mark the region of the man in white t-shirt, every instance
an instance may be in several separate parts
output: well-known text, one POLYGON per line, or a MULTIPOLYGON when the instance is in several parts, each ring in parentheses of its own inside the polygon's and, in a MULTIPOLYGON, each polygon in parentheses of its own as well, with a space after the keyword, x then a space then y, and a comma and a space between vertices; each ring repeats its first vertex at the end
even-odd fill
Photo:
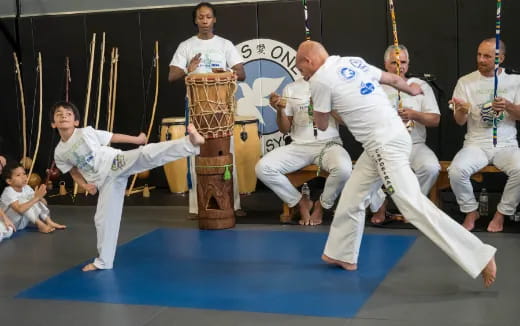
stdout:
MULTIPOLYGON (((392 105, 404 122, 413 121, 413 126, 410 131, 410 135, 412 139, 412 148, 410 156, 410 163, 411 167, 418 179, 421 191, 424 195, 428 195, 432 186, 436 182, 440 169, 439 161, 435 154, 426 144, 426 127, 438 127, 440 120, 440 111, 433 91, 426 81, 416 78, 406 78, 409 66, 409 54, 407 49, 402 43, 399 47, 400 75, 408 84, 415 83, 421 86, 423 94, 415 96, 411 96, 403 92, 399 94, 402 105, 402 110, 399 110, 399 102, 398 91, 393 87, 386 85, 382 85, 383 89, 387 95, 392 105)), ((384 63, 386 72, 396 73, 397 69, 397 65, 394 45, 390 45, 386 50, 384 54, 384 63)), ((381 209, 378 214, 373 216, 371 222, 375 224, 382 223, 385 219, 385 209, 381 209)))
MULTIPOLYGON (((180 43, 170 63, 168 81, 174 82, 185 77, 189 73, 211 73, 214 71, 220 71, 231 70, 235 72, 238 81, 245 81, 245 72, 242 64, 243 60, 234 45, 228 40, 214 34, 213 29, 216 19, 216 9, 212 4, 205 2, 201 2, 193 9, 193 21, 198 29, 198 34, 180 43)), ((196 173, 194 165, 195 158, 193 156, 190 160, 190 173, 192 186, 189 190, 189 214, 198 214, 198 209, 196 179, 196 173)), ((246 215, 240 209, 240 199, 236 169, 236 165, 233 163, 233 176, 234 208, 237 215, 246 215)), ((231 141, 231 152, 234 152, 233 138, 231 141)))
POLYGON ((339 115, 356 140, 360 142, 364 149, 340 197, 322 258, 327 263, 335 264, 347 270, 356 270, 359 252, 364 226, 365 208, 364 204, 369 196, 383 184, 398 208, 408 220, 444 251, 470 275, 474 278, 482 274, 485 286, 490 286, 496 279, 495 248, 485 244, 440 210, 421 192, 418 181, 410 167, 409 157, 411 149, 411 138, 401 119, 391 105, 380 84, 386 84, 415 96, 423 92, 418 84, 408 85, 405 80, 395 74, 384 72, 366 63, 362 58, 330 56, 320 43, 312 41, 304 41, 299 47, 296 58, 296 66, 309 81, 314 108, 314 116, 317 127, 323 131, 328 127, 329 113, 332 109, 339 115))
MULTIPOLYGON (((325 131, 318 130, 313 123, 313 114, 310 99, 309 83, 301 77, 284 88, 282 97, 274 93, 270 97, 270 103, 277 111, 277 122, 280 132, 286 134, 290 132, 292 141, 289 145, 279 147, 265 155, 256 165, 256 173, 258 178, 273 191, 290 207, 298 206, 301 218, 299 222, 302 225, 318 225, 322 223, 323 209, 331 209, 350 175, 352 169, 351 158, 343 147, 338 128, 338 122, 330 115, 328 127, 325 131), (320 200, 313 203, 310 198, 303 196, 291 183, 285 175, 311 164, 317 164, 319 168, 329 172, 320 200)), ((380 196, 379 207, 382 203, 384 196, 380 196)))
MULTIPOLYGON (((478 48, 477 59, 477 70, 460 78, 455 88, 451 102, 453 106, 455 122, 460 125, 468 124, 463 147, 455 156, 448 170, 451 187, 455 195, 461 211, 467 214, 463 226, 469 230, 473 230, 475 221, 479 218, 478 205, 474 195, 470 177, 488 164, 492 164, 509 176, 502 197, 492 220, 486 229, 490 232, 499 232, 503 230, 504 215, 513 215, 520 201, 520 151, 517 140, 516 121, 520 119, 520 76, 507 74, 501 67, 498 71, 498 97, 493 100, 494 92, 494 79, 495 39, 491 38, 481 42, 478 48), (498 116, 497 141, 496 148, 493 144, 493 111, 497 112, 498 116)), ((501 42, 499 60, 503 62, 505 55, 505 44, 501 42)))

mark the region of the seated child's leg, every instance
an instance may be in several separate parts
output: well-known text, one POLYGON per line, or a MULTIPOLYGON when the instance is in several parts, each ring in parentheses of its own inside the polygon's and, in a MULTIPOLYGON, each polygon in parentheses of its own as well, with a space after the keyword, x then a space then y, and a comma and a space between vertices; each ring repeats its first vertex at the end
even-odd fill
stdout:
POLYGON ((47 216, 44 220, 45 223, 52 228, 53 228, 61 230, 68 228, 66 227, 68 226, 60 224, 53 221, 50 216, 47 216))

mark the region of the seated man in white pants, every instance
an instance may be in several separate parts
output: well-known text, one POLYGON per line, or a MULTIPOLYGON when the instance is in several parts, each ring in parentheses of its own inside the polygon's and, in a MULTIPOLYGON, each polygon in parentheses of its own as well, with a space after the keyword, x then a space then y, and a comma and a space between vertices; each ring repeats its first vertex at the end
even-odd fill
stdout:
MULTIPOLYGON (((516 121, 520 119, 520 76, 507 74, 501 67, 498 72, 498 97, 493 100, 494 90, 494 78, 495 38, 483 40, 478 47, 477 62, 478 70, 464 76, 459 79, 455 88, 452 100, 455 121, 460 125, 468 124, 463 147, 455 156, 448 170, 451 187, 455 195, 461 211, 467 214, 462 226, 471 231, 474 227, 475 221, 479 218, 478 205, 474 195, 470 177, 488 164, 492 164, 509 176, 501 199, 493 218, 486 229, 490 232, 498 232, 503 231, 504 215, 513 215, 520 201, 520 151, 517 140, 516 121), (493 131, 492 122, 494 114, 493 110, 498 113, 497 144, 493 146, 493 131)), ((500 64, 505 59, 505 45, 501 41, 500 52, 500 64)))
MULTIPOLYGON (((410 156, 410 164, 412 169, 417 177, 423 194, 427 196, 437 179, 440 169, 439 161, 435 154, 426 144, 426 127, 438 127, 440 120, 440 111, 432 88, 423 80, 416 78, 406 78, 405 74, 408 72, 409 64, 409 54, 407 48, 403 45, 399 45, 400 71, 399 75, 409 84, 415 83, 421 86, 423 94, 411 96, 403 92, 400 93, 403 109, 398 111, 399 106, 398 91, 393 87, 386 85, 382 85, 383 89, 404 123, 409 121, 413 121, 413 126, 410 131, 410 135, 412 139, 412 148, 410 156)), ((390 45, 386 50, 384 56, 385 71, 393 73, 397 72, 397 64, 395 54, 395 45, 390 45)), ((380 209, 371 219, 371 223, 378 224, 384 222, 385 218, 386 204, 385 200, 385 209, 380 209)))
MULTIPOLYGON (((317 225, 322 223, 323 209, 331 209, 344 186, 352 171, 352 164, 350 156, 344 148, 338 130, 338 123, 331 115, 326 132, 319 130, 313 125, 312 109, 310 101, 309 83, 301 78, 285 87, 282 98, 276 94, 271 94, 270 103, 277 111, 277 122, 280 132, 285 134, 290 132, 292 141, 289 145, 279 147, 265 155, 256 165, 256 173, 258 178, 281 198, 290 208, 298 205, 301 218, 299 222, 302 225, 317 225), (296 171, 310 164, 315 164, 329 173, 320 199, 313 204, 310 198, 303 196, 289 181, 285 174, 296 171)), ((379 193, 378 202, 379 207, 384 199, 383 193, 379 193)))
POLYGON ((370 195, 384 184, 398 208, 408 220, 438 246, 473 278, 482 275, 486 287, 491 285, 496 278, 495 248, 484 243, 439 209, 421 193, 418 181, 410 167, 411 138, 400 118, 392 107, 380 84, 387 84, 413 95, 419 95, 422 91, 418 84, 408 85, 400 76, 381 71, 358 57, 348 57, 330 56, 320 43, 312 41, 304 41, 299 47, 296 58, 296 66, 309 81, 312 99, 314 104, 314 116, 317 127, 322 130, 327 130, 330 111, 335 110, 352 134, 362 145, 364 150, 342 192, 336 210, 322 258, 326 262, 337 265, 347 270, 356 270, 364 227, 365 204, 370 195))

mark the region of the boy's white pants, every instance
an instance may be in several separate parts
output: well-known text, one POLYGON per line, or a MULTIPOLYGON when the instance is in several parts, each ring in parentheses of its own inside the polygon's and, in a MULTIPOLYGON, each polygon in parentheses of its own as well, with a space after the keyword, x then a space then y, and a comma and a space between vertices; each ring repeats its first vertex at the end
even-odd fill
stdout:
MULTIPOLYGON (((195 166, 195 156, 190 156, 190 163, 188 168, 190 169, 191 185, 193 186, 189 190, 189 214, 198 214, 198 209, 197 186, 197 176, 195 166)), ((234 138, 235 137, 231 136, 230 145, 230 153, 233 154, 233 168, 232 172, 233 180, 233 196, 234 210, 236 211, 241 209, 239 188, 238 185, 238 180, 236 168, 236 164, 234 152, 234 138)))
POLYGON ((148 144, 137 149, 122 152, 114 159, 125 164, 116 170, 112 169, 102 185, 98 186, 99 196, 96 211, 94 218, 97 234, 97 242, 98 256, 94 261, 94 265, 99 269, 112 269, 114 261, 120 224, 125 193, 128 177, 136 173, 152 169, 178 159, 199 153, 199 147, 191 144, 187 136, 183 138, 164 142, 148 144))
POLYGON ((287 178, 286 174, 296 171, 308 165, 313 164, 319 165, 319 157, 322 150, 324 150, 321 168, 329 173, 324 186, 323 192, 320 198, 321 205, 326 209, 330 209, 334 204, 336 199, 343 188, 352 171, 352 162, 350 157, 346 150, 340 145, 333 145, 325 149, 325 143, 296 144, 292 143, 286 146, 278 147, 264 156, 257 164, 255 169, 257 177, 267 186, 284 202, 290 207, 296 206, 301 199, 301 194, 291 183, 287 178))
POLYGON ((12 208, 8 208, 5 213, 11 220, 15 226, 16 230, 20 230, 24 229, 31 223, 35 224, 38 219, 45 221, 49 217, 50 213, 49 209, 45 204, 41 202, 37 202, 22 214, 15 212, 12 208))
POLYGON ((511 146, 503 148, 481 147, 474 145, 465 146, 457 153, 448 169, 448 173, 451 187, 456 197, 461 212, 468 213, 477 210, 478 204, 473 192, 473 188, 470 179, 471 175, 477 172, 488 164, 492 164, 509 176, 500 201, 496 210, 505 215, 513 215, 520 201, 520 150, 516 144, 511 146))
POLYGON ((416 227, 438 246, 473 278, 477 277, 496 252, 495 248, 484 243, 435 206, 421 191, 416 177, 410 167, 409 157, 411 149, 411 140, 407 131, 403 127, 403 132, 399 133, 395 138, 380 146, 374 146, 364 151, 358 160, 350 178, 343 189, 330 230, 329 236, 325 247, 324 254, 334 259, 354 264, 357 263, 364 228, 365 210, 365 203, 369 195, 379 188, 383 181, 387 190, 393 191, 392 198, 400 212, 416 227))

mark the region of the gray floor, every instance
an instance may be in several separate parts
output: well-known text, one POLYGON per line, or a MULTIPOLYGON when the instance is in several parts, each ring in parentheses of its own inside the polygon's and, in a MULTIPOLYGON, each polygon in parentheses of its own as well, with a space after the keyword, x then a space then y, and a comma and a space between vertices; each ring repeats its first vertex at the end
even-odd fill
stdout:
MULTIPOLYGON (((55 219, 68 225, 70 229, 49 235, 33 233, 0 243, 0 325, 120 325, 124 326, 189 325, 350 325, 362 326, 399 325, 462 325, 466 326, 503 325, 519 325, 518 319, 520 304, 520 265, 519 256, 520 242, 518 234, 497 234, 477 233, 481 239, 499 248, 497 256, 498 268, 498 280, 491 289, 483 289, 480 279, 472 280, 428 240, 413 230, 397 230, 366 228, 368 233, 401 234, 419 235, 414 245, 380 285, 355 318, 351 319, 322 318, 302 316, 143 306, 63 301, 15 299, 16 293, 86 260, 95 255, 95 232, 92 220, 94 206, 52 206, 55 219)), ((183 206, 126 206, 119 239, 120 243, 125 243, 158 227, 197 228, 196 221, 185 219, 187 208, 183 206)), ((243 229, 297 230, 312 232, 327 230, 327 226, 308 228, 298 226, 244 224, 236 226, 243 229)))

